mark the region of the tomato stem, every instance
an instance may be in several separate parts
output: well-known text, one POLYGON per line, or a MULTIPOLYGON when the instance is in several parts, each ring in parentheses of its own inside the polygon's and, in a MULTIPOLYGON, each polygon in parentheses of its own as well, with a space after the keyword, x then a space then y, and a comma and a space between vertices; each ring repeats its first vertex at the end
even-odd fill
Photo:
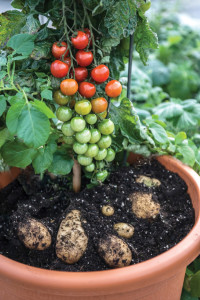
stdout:
POLYGON ((81 186, 81 167, 77 160, 74 159, 73 174, 73 189, 75 193, 76 193, 80 192, 81 186))

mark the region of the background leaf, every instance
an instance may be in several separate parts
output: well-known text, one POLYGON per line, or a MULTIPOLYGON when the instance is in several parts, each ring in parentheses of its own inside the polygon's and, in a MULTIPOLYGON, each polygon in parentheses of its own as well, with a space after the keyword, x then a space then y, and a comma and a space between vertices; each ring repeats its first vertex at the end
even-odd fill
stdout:
POLYGON ((34 41, 36 37, 37 36, 26 34, 27 33, 23 34, 19 34, 12 36, 10 40, 8 41, 7 46, 15 50, 16 53, 28 56, 29 55, 30 55, 34 48, 34 41))

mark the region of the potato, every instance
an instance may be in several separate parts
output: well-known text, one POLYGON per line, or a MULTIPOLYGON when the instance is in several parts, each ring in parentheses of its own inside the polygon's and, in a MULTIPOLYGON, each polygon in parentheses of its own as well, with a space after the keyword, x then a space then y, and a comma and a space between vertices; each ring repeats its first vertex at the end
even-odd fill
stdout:
POLYGON ((98 247, 98 250, 99 254, 105 261, 109 266, 115 268, 119 268, 130 265, 132 258, 132 253, 127 244, 121 239, 116 236, 112 235, 109 235, 104 238, 100 239, 98 247))
POLYGON ((104 205, 102 208, 102 214, 106 216, 112 216, 114 213, 114 208, 110 205, 104 205))
POLYGON ((161 183, 158 179, 154 178, 152 178, 142 175, 140 175, 136 180, 137 183, 142 183, 148 187, 153 187, 162 185, 161 184, 161 183))
POLYGON ((160 210, 160 204, 152 200, 152 194, 137 192, 136 192, 129 196, 132 201, 132 209, 134 214, 139 218, 147 219, 150 218, 154 218, 159 214, 160 210))
POLYGON ((113 227, 116 232, 117 232, 119 236, 126 238, 131 238, 133 236, 134 232, 134 227, 132 225, 125 223, 115 223, 113 227))
POLYGON ((87 235, 86 235, 81 223, 81 214, 79 210, 72 210, 71 212, 66 215, 65 219, 61 222, 57 236, 56 249, 56 253, 57 257, 58 257, 66 263, 71 264, 73 264, 77 262, 82 256, 86 250, 87 249, 88 239, 87 235))
POLYGON ((25 222, 20 222, 18 226, 18 234, 19 238, 27 248, 37 250, 44 250, 48 248, 51 244, 52 240, 51 235, 47 228, 40 222, 35 219, 31 218, 24 221, 25 222))

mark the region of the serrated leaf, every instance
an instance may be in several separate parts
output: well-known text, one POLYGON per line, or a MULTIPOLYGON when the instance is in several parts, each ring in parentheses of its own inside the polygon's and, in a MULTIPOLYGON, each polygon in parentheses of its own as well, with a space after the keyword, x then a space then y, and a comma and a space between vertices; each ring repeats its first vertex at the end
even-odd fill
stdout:
POLYGON ((187 140, 187 136, 185 132, 180 132, 176 135, 175 139, 175 143, 176 145, 181 144, 186 138, 187 140))
POLYGON ((36 153, 36 150, 34 149, 29 148, 25 145, 22 143, 18 141, 11 141, 13 142, 9 142, 4 145, 1 150, 1 154, 5 163, 9 165, 9 166, 13 166, 21 168, 24 168, 31 164, 33 158, 36 153))
POLYGON ((19 9, 23 9, 25 0, 13 0, 11 4, 12 6, 13 7, 19 9))
MULTIPOLYGON (((182 145, 177 147, 177 152, 178 152, 181 154, 181 159, 184 163, 189 165, 193 167, 195 163, 195 154, 192 148, 187 145, 182 145)), ((180 158, 180 155, 177 153, 177 157, 180 158)))
POLYGON ((25 56, 26 56, 30 55, 34 48, 34 41, 36 37, 36 36, 25 33, 26 34, 19 34, 12 36, 10 40, 8 41, 7 46, 15 50, 15 53, 21 54, 25 56))
POLYGON ((4 129, 0 131, 0 149, 2 147, 8 138, 10 134, 9 133, 8 129, 6 128, 4 128, 4 129))
POLYGON ((50 90, 45 89, 45 91, 44 89, 41 93, 41 97, 48 100, 53 100, 53 98, 52 91, 50 90))
POLYGON ((6 76, 7 72, 5 71, 0 71, 0 80, 4 78, 6 76))
POLYGON ((145 65, 146 65, 148 58, 150 49, 157 49, 158 47, 158 39, 156 34, 151 30, 150 26, 146 17, 143 18, 139 17, 139 18, 134 36, 134 41, 136 45, 136 50, 139 54, 141 59, 144 64, 145 65))
POLYGON ((50 166, 53 160, 53 155, 49 148, 41 148, 37 150, 39 151, 38 152, 32 163, 33 166, 36 174, 43 174, 50 166))
POLYGON ((166 132, 164 128, 160 125, 156 123, 153 123, 153 122, 149 124, 148 127, 152 134, 154 138, 157 142, 161 144, 166 144, 164 143, 168 142, 168 137, 166 132))
POLYGON ((40 27, 40 23, 39 20, 34 17, 34 15, 30 14, 32 15, 28 15, 27 17, 25 26, 21 29, 21 33, 24 33, 33 34, 37 33, 40 27))
POLYGON ((64 151, 59 151, 59 150, 55 152, 53 156, 53 161, 51 165, 48 169, 48 171, 54 174, 59 175, 66 175, 70 173, 72 169, 74 163, 72 159, 66 152, 66 150, 64 151))
POLYGON ((6 66, 7 62, 7 58, 3 56, 0 56, 0 66, 6 66))
POLYGON ((49 58, 51 46, 51 44, 47 42, 40 42, 42 43, 38 43, 35 47, 32 53, 31 54, 31 58, 33 58, 35 60, 39 60, 43 58, 47 59, 48 58, 49 58))
POLYGON ((34 100, 34 103, 33 101, 32 105, 44 114, 49 118, 56 118, 56 117, 49 107, 43 102, 38 100, 34 100))
POLYGON ((6 124, 10 133, 14 135, 16 132, 18 125, 18 119, 22 111, 24 106, 25 106, 25 102, 14 103, 9 109, 6 118, 6 124))
POLYGON ((0 116, 2 116, 2 115, 6 109, 7 105, 6 104, 6 98, 2 95, 0 95, 0 116))

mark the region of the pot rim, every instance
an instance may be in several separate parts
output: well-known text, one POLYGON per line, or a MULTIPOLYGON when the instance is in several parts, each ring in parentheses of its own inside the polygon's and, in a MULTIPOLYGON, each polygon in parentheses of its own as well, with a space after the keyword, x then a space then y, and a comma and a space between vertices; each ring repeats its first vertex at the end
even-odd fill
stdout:
MULTIPOLYGON (((24 286, 27 284, 42 291, 45 288, 49 290, 56 291, 61 294, 65 291, 74 295, 82 295, 88 292, 98 295, 106 293, 113 293, 136 289, 156 283, 163 280, 167 277, 172 277, 180 270, 186 267, 200 252, 200 214, 196 213, 197 215, 195 225, 185 238, 175 246, 163 253, 155 257, 143 262, 123 268, 102 271, 84 272, 72 272, 56 271, 37 268, 20 263, 10 259, 4 256, 0 255, 0 278, 6 278, 24 286)), ((200 203, 200 178, 196 172, 173 157, 165 156, 156 157, 160 163, 168 167, 168 164, 172 164, 177 173, 183 172, 186 177, 190 177, 193 187, 197 192, 200 203)))

